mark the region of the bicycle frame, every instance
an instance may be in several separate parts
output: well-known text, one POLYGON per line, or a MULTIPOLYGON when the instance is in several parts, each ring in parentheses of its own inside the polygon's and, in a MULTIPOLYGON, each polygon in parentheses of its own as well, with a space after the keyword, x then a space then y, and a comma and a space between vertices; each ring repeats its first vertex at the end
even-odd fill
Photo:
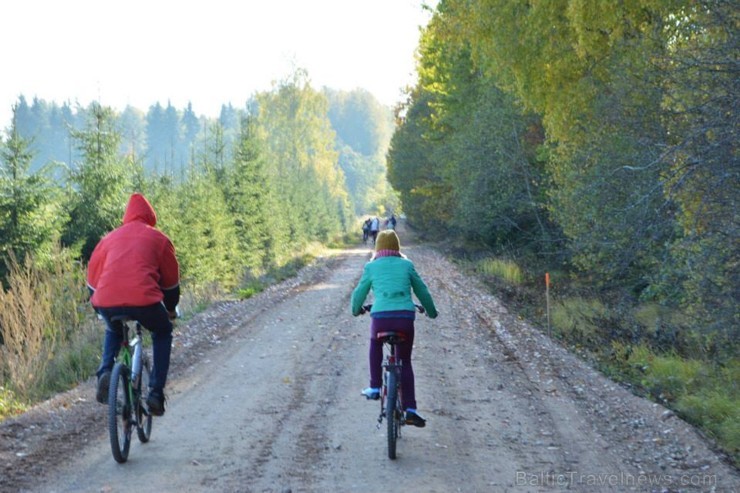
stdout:
MULTIPOLYGON (((131 373, 130 386, 132 394, 132 402, 134 397, 141 397, 134 395, 136 389, 140 390, 139 380, 141 379, 143 366, 143 355, 142 346, 143 342, 142 337, 142 328, 141 324, 136 322, 135 337, 127 342, 130 349, 127 350, 130 356, 130 363, 131 373)), ((128 337, 124 338, 128 340, 128 337)))
POLYGON ((142 357, 141 351, 142 337, 142 330, 141 326, 137 321, 135 331, 135 335, 133 339, 129 339, 130 331, 129 321, 122 321, 122 333, 123 337, 119 354, 116 360, 124 365, 131 370, 131 377, 128 381, 128 391, 131 402, 136 402, 135 390, 138 384, 137 379, 141 377, 142 357))
MULTIPOLYGON (((402 363, 397 353, 397 345, 406 339, 404 332, 390 331, 388 332, 378 332, 375 337, 383 343, 384 360, 382 365, 383 371, 383 377, 380 395, 380 413, 376 423, 379 430, 383 420, 387 420, 388 457, 396 460, 396 442, 401 436, 401 427, 405 425, 405 414, 402 401, 402 392, 401 383, 402 363)), ((371 311, 372 305, 363 305, 361 313, 367 313, 371 311)), ((417 310, 421 313, 426 313, 421 305, 416 305, 417 310)))
MULTIPOLYGON (((133 359, 131 350, 129 349, 130 345, 128 334, 129 332, 129 328, 128 323, 122 321, 122 329, 123 337, 119 354, 119 356, 115 359, 130 369, 132 368, 132 361, 133 359)), ((134 397, 133 388, 133 383, 130 379, 128 382, 127 391, 132 402, 134 397)))

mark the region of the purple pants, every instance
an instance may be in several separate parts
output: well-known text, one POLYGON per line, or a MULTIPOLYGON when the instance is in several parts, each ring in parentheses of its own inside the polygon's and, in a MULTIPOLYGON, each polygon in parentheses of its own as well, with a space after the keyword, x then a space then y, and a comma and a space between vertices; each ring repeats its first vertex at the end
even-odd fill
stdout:
POLYGON ((396 355, 402 364, 401 378, 402 402, 404 409, 416 409, 414 376, 411 358, 414 336, 414 320, 405 318, 373 318, 371 323, 370 332, 369 360, 370 374, 370 388, 380 388, 382 383, 383 344, 376 338, 377 332, 400 332, 405 334, 406 340, 396 346, 396 355))

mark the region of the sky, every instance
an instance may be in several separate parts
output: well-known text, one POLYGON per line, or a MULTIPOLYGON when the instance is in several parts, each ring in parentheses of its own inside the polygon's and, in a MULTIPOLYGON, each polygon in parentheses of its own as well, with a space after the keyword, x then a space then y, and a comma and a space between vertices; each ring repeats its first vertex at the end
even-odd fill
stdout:
POLYGON ((196 114, 217 117, 223 103, 241 107, 255 92, 271 90, 273 83, 289 76, 297 68, 306 69, 313 88, 329 87, 340 90, 366 89, 384 104, 392 105, 402 99, 402 88, 416 81, 414 55, 419 39, 419 28, 426 25, 432 14, 421 5, 437 5, 434 0, 24 0, 10 0, 0 7, 0 130, 10 125, 12 106, 21 94, 30 102, 35 97, 51 102, 87 105, 94 100, 120 111, 129 104, 144 111, 157 102, 184 109, 190 101, 196 114))

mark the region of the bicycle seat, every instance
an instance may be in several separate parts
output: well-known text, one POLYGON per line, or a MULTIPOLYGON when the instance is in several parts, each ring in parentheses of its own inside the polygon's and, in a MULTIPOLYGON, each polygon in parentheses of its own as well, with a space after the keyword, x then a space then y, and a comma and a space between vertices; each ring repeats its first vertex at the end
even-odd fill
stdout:
POLYGON ((110 321, 114 322, 118 321, 125 322, 133 321, 134 320, 131 316, 127 315, 118 315, 111 317, 110 321))
POLYGON ((406 340, 405 334, 401 332, 378 332, 375 338, 383 342, 402 342, 406 340))

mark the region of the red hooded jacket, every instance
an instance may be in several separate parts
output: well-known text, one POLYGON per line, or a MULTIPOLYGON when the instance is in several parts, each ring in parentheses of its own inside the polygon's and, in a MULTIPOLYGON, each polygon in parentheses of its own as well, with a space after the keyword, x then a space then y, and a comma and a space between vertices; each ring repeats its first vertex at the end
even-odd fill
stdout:
POLYGON ((156 215, 153 208, 143 195, 136 193, 131 195, 123 219, 123 225, 104 236, 95 248, 89 261, 87 280, 88 285, 93 292, 91 303, 96 307, 148 306, 160 302, 164 299, 163 290, 175 289, 179 284, 179 267, 175 254, 174 246, 167 236, 156 228, 156 215))

